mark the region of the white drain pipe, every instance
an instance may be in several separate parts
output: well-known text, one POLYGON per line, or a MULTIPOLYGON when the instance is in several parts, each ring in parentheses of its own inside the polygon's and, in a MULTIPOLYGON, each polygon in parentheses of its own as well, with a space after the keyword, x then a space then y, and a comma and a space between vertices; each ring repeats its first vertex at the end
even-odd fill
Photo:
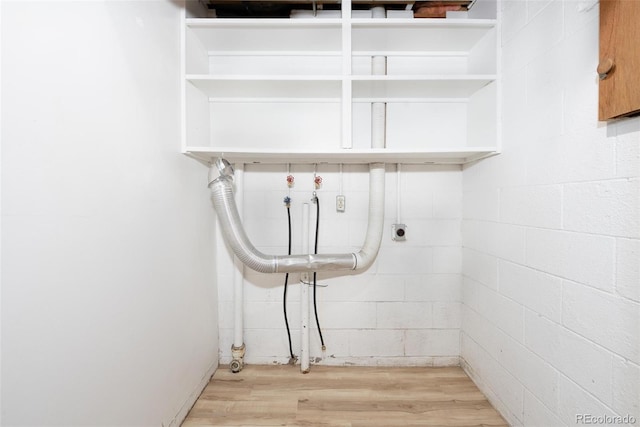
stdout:
MULTIPOLYGON (((377 254, 382 238, 384 223, 384 205, 385 171, 384 164, 370 164, 370 178, 369 219, 365 241, 363 248, 360 252, 373 253, 373 255, 366 258, 368 262, 367 267, 373 263, 377 254)), ((386 103, 380 102, 372 102, 371 121, 371 148, 386 148, 386 103)), ((374 56, 372 59, 372 75, 386 75, 386 64, 387 58, 384 56, 374 56)), ((384 7, 373 7, 372 12, 373 18, 386 18, 386 11, 384 7)), ((365 262, 363 259, 359 264, 365 262)))
MULTIPOLYGON (((300 292, 301 310, 301 341, 300 360, 301 364, 300 369, 302 373, 308 373, 310 369, 310 338, 309 321, 310 313, 309 290, 309 272, 304 272, 301 276, 300 292)), ((309 238, 310 214, 310 208, 309 203, 303 203, 302 208, 302 253, 307 255, 310 251, 309 238)))
MULTIPOLYGON (((231 350, 232 352, 232 360, 230 364, 230 368, 232 372, 238 372, 243 369, 245 350, 245 346, 243 340, 243 295, 244 273, 244 265, 238 257, 234 255, 234 263, 235 267, 233 271, 234 297, 234 338, 231 350)), ((243 215, 244 195, 244 164, 236 164, 235 169, 236 199, 237 210, 241 219, 243 215)))

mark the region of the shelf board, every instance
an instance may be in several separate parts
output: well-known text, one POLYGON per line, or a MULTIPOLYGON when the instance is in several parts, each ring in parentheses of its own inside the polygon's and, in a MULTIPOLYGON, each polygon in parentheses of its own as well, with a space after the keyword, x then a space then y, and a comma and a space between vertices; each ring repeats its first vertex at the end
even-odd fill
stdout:
POLYGON ((438 58, 449 57, 467 57, 469 52, 463 51, 432 51, 404 50, 400 51, 396 50, 354 50, 352 53, 352 57, 367 57, 376 56, 399 57, 434 57, 438 58))
POLYGON ((217 98, 337 98, 341 96, 342 76, 331 76, 315 75, 303 76, 299 75, 291 76, 249 76, 227 75, 214 76, 208 75, 186 75, 187 80, 210 97, 217 98))
MULTIPOLYGON (((218 57, 261 57, 265 56, 278 57, 286 57, 290 56, 297 57, 314 57, 318 56, 329 57, 342 57, 342 52, 338 50, 334 51, 327 50, 323 51, 308 51, 302 50, 298 51, 286 50, 276 50, 272 51, 256 50, 230 51, 221 51, 211 50, 207 52, 209 56, 218 57)), ((365 56, 364 54, 360 56, 365 56)))
POLYGON ((198 18, 185 20, 187 27, 201 42, 206 51, 340 51, 342 46, 341 38, 342 24, 341 19, 217 19, 213 18, 207 19, 198 18))
POLYGON ((331 27, 340 28, 343 19, 327 18, 297 18, 293 19, 289 18, 187 18, 186 25, 190 28, 233 28, 240 27, 244 29, 254 29, 289 28, 302 27, 306 28, 325 27, 331 27))
POLYGON ((185 79, 195 82, 197 81, 202 82, 211 81, 209 82, 224 81, 228 82, 233 81, 247 82, 251 81, 255 81, 268 83, 282 81, 304 81, 308 82, 319 81, 341 81, 344 76, 336 75, 302 75, 298 74, 294 75, 264 75, 266 74, 254 75, 228 74, 221 75, 201 74, 187 74, 185 79))
POLYGON ((352 18, 351 23, 354 28, 384 28, 401 29, 410 26, 422 28, 452 28, 456 30, 471 28, 489 29, 495 27, 497 22, 495 19, 472 19, 428 18, 352 18))
POLYGON ((441 19, 416 18, 412 19, 352 19, 352 44, 355 51, 433 51, 448 51, 469 52, 481 38, 496 26, 496 20, 490 19, 441 19))
MULTIPOLYGON (((343 76, 327 75, 300 75, 290 76, 276 75, 272 76, 266 75, 253 76, 249 75, 187 75, 186 79, 210 97, 219 98, 340 98, 343 76)), ((496 75, 447 75, 419 76, 408 75, 386 76, 354 75, 349 78, 353 83, 353 96, 355 103, 360 98, 395 99, 428 99, 432 98, 455 99, 464 99, 496 80, 496 75)))
POLYGON ((400 50, 405 51, 454 51, 467 52, 489 31, 496 26, 496 19, 443 19, 427 18, 371 19, 301 18, 297 19, 279 18, 274 19, 236 18, 195 18, 186 20, 187 27, 199 38, 206 50, 219 51, 289 51, 339 51, 342 46, 342 27, 344 23, 350 23, 352 31, 353 49, 360 51, 400 50), (261 31, 259 37, 252 31, 261 31))
POLYGON ((419 76, 403 75, 401 76, 352 76, 353 86, 353 98, 425 98, 468 98, 480 89, 495 81, 496 75, 449 75, 419 76))
POLYGON ((214 28, 241 27, 246 29, 257 28, 264 29, 268 28, 317 27, 333 27, 340 28, 343 22, 349 21, 353 27, 400 28, 411 26, 426 28, 447 28, 451 27, 456 29, 473 28, 491 28, 495 26, 497 21, 493 19, 453 19, 431 18, 353 18, 349 20, 337 18, 189 18, 184 21, 189 28, 214 28))
POLYGON ((297 163, 310 164, 317 163, 346 164, 391 163, 416 164, 464 164, 498 154, 497 147, 473 147, 423 151, 388 149, 352 149, 330 150, 258 150, 218 147, 220 148, 198 147, 188 147, 184 153, 209 163, 219 157, 223 157, 233 163, 263 163, 267 164, 282 163, 297 163))

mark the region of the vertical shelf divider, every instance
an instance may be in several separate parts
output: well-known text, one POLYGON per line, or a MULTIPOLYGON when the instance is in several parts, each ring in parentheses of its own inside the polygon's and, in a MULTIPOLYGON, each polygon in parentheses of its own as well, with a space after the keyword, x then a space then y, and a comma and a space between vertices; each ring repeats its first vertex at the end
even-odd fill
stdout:
POLYGON ((352 67, 352 61, 351 54, 352 50, 351 31, 351 13, 352 5, 351 0, 342 0, 341 5, 342 23, 341 27, 342 31, 342 93, 341 105, 342 111, 342 128, 341 149, 350 149, 353 147, 352 122, 352 85, 351 81, 352 67))

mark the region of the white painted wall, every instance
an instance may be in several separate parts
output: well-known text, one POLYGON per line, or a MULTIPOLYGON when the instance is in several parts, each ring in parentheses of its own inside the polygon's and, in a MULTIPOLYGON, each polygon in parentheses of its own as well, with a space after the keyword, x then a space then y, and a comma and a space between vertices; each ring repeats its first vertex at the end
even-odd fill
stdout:
POLYGON ((576 425, 576 414, 633 416, 640 421, 640 336, 639 217, 640 117, 606 124, 597 120, 598 5, 595 0, 504 1, 503 58, 504 83, 503 154, 464 169, 463 271, 464 275, 461 356, 466 369, 512 425, 545 426, 576 425))
MULTIPOLYGON (((327 287, 318 288, 318 309, 327 351, 323 357, 315 325, 311 333, 311 356, 323 364, 394 365, 456 365, 459 361, 461 243, 460 224, 461 220, 462 172, 458 166, 403 166, 401 181, 402 221, 408 225, 407 242, 394 242, 391 238, 391 224, 396 221, 396 165, 387 165, 385 229, 382 246, 377 260, 371 268, 362 274, 345 276, 319 274, 319 282, 327 287)), ((338 165, 318 165, 318 173, 323 179, 323 187, 317 191, 321 206, 319 253, 358 251, 363 242, 367 223, 368 205, 368 166, 344 165, 343 192, 346 197, 346 213, 336 213, 335 199, 341 185, 338 165)), ((247 271, 245 286, 245 325, 246 361, 250 363, 287 363, 289 353, 282 309, 284 274, 268 275, 247 271)), ((259 249, 267 253, 287 254, 287 219, 283 199, 288 194, 286 165, 247 165, 245 169, 245 227, 249 236, 259 249)), ((221 238, 218 242, 218 273, 220 312, 220 363, 230 362, 233 333, 233 266, 229 252, 221 238)), ((294 241, 294 251, 300 251, 302 203, 309 201, 313 190, 313 166, 291 165, 296 184, 291 192, 294 241)), ((299 275, 291 275, 288 302, 295 354, 300 354, 300 336, 299 275)), ((315 225, 315 205, 311 205, 312 225, 315 225)))
POLYGON ((206 169, 179 153, 180 7, 168 1, 86 2, 4 2, 2 11, 2 425, 66 425, 168 426, 177 424, 217 365, 217 294, 213 269, 214 245, 213 213, 206 188, 206 169))

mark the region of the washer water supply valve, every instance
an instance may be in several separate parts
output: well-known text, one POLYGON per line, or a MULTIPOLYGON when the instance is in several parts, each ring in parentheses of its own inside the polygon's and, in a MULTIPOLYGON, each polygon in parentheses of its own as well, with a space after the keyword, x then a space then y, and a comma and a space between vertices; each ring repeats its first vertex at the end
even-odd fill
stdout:
POLYGON ((295 180, 294 176, 290 174, 286 177, 287 185, 290 188, 294 186, 295 180))
POLYGON ((322 180, 321 176, 317 175, 318 176, 314 176, 314 183, 315 189, 319 189, 322 185, 322 180))
POLYGON ((289 208, 291 203, 291 198, 288 196, 286 196, 283 201, 285 205, 285 207, 289 208))
POLYGON ((405 241, 406 239, 406 228, 407 228, 406 224, 393 224, 392 227, 392 240, 397 241, 405 241))

